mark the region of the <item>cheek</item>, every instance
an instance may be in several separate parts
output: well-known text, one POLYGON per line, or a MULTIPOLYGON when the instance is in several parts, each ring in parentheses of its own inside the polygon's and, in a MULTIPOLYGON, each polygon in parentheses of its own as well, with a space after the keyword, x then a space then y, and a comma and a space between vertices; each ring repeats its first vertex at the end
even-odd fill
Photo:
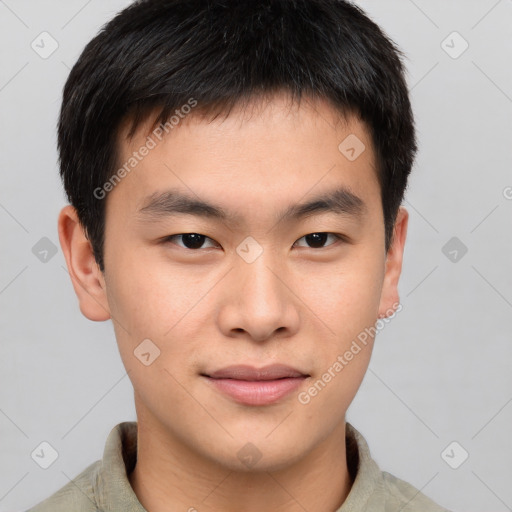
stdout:
MULTIPOLYGON (((209 312, 214 306, 209 300, 210 296, 208 292, 218 278, 214 276, 204 276, 161 260, 154 257, 149 258, 147 251, 125 250, 124 253, 132 255, 129 259, 119 257, 110 278, 107 282, 108 298, 112 316, 118 321, 113 321, 119 350, 125 367, 133 372, 134 379, 138 381, 140 373, 156 378, 155 373, 160 373, 160 378, 168 379, 169 375, 161 372, 166 368, 172 373, 181 373, 185 367, 191 372, 198 357, 196 352, 201 352, 201 334, 212 327, 204 320, 210 317, 209 312), (149 368, 144 367, 134 355, 141 343, 149 339, 156 346, 155 353, 161 352, 149 368), (150 367, 153 371, 147 372, 150 367)), ((147 387, 148 383, 145 376, 140 385, 147 387)))
POLYGON ((330 360, 320 373, 312 378, 310 385, 301 395, 299 402, 303 404, 309 414, 320 419, 327 433, 333 429, 345 418, 346 412, 357 393, 368 367, 371 353, 371 343, 362 348, 360 352, 352 356, 350 361, 344 359, 342 351, 330 360))
POLYGON ((176 269, 159 264, 146 256, 145 251, 127 250, 121 251, 128 256, 123 258, 118 258, 112 277, 107 283, 108 298, 112 313, 117 318, 127 324, 129 332, 138 337, 142 336, 160 338, 169 331, 192 303, 194 290, 190 285, 176 269))
POLYGON ((384 274, 381 261, 374 257, 355 253, 338 265, 331 264, 322 269, 317 268, 313 271, 307 273, 308 279, 302 281, 297 293, 314 314, 313 318, 338 348, 356 336, 366 327, 373 324, 377 318, 384 274))
POLYGON ((320 322, 314 320, 320 328, 316 330, 315 351, 315 372, 312 376, 310 385, 299 402, 311 407, 310 411, 329 411, 328 415, 318 412, 324 417, 329 416, 332 428, 341 420, 360 386, 368 367, 371 356, 375 331, 373 329, 377 318, 382 280, 382 271, 371 271, 379 266, 364 263, 360 265, 364 272, 358 271, 355 265, 336 274, 332 274, 330 279, 324 281, 323 293, 310 293, 308 300, 320 322))

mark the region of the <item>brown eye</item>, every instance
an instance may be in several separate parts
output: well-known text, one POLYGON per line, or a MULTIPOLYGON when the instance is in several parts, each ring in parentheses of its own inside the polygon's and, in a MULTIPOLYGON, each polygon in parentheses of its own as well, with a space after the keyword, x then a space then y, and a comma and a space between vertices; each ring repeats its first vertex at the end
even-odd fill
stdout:
POLYGON ((185 233, 181 234, 171 235, 165 238, 164 241, 174 243, 173 240, 177 238, 181 238, 183 245, 177 244, 180 247, 191 250, 195 250, 203 248, 204 242, 208 240, 213 240, 204 235, 196 233, 185 233))
MULTIPOLYGON (((306 235, 300 239, 295 243, 297 244, 299 240, 303 240, 304 239, 309 246, 309 248, 313 248, 316 249, 325 247, 326 241, 330 235, 336 239, 334 240, 342 240, 342 237, 332 233, 322 232, 313 233, 306 235)), ((332 244, 328 244, 327 246, 334 245, 332 244)))

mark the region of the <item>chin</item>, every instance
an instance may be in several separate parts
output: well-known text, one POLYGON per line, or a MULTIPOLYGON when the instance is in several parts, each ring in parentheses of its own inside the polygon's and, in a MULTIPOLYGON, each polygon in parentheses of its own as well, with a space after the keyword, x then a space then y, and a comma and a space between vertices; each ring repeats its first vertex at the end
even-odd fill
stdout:
POLYGON ((224 445, 223 453, 215 453, 211 455, 215 462, 227 470, 239 473, 250 473, 254 474, 280 471, 286 469, 299 461, 306 454, 297 452, 297 443, 290 443, 289 446, 284 446, 277 438, 271 447, 269 442, 264 440, 251 442, 245 439, 241 440, 234 439, 230 444, 233 448, 229 448, 225 452, 226 446, 224 445))

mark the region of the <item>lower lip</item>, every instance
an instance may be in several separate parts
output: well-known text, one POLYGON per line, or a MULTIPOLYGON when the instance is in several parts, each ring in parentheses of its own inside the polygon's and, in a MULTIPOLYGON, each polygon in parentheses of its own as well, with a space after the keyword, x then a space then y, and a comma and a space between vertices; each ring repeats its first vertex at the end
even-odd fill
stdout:
POLYGON ((243 404, 250 405, 266 405, 274 403, 278 401, 291 393, 301 386, 306 378, 306 377, 285 378, 276 380, 258 381, 249 381, 230 379, 214 379, 210 377, 206 377, 217 389, 228 395, 236 401, 243 404))

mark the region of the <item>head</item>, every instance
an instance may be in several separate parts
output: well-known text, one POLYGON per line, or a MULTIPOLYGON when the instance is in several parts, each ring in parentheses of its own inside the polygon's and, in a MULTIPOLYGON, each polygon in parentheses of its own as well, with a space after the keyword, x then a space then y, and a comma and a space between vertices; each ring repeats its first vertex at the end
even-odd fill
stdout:
POLYGON ((343 423, 345 412, 357 391, 368 365, 378 316, 390 315, 399 303, 398 287, 408 216, 401 204, 416 150, 413 119, 399 50, 359 8, 342 0, 265 0, 259 1, 151 0, 136 2, 116 16, 86 47, 66 82, 59 124, 60 171, 70 204, 59 216, 59 237, 83 314, 94 321, 112 319, 120 353, 134 386, 138 417, 179 439, 183 446, 229 467, 240 466, 237 451, 249 440, 264 452, 263 466, 276 468, 297 456, 296 445, 309 452, 343 423), (307 377, 299 390, 267 406, 241 404, 212 388, 207 376, 228 365, 247 364, 258 367, 275 363, 291 365, 307 377), (269 433, 292 410, 295 418, 269 433), (321 379, 316 392, 307 390, 321 379), (351 348, 358 338, 360 350, 351 348), (370 333, 361 343, 361 332, 370 333), (342 358, 350 350, 354 357, 342 358))

